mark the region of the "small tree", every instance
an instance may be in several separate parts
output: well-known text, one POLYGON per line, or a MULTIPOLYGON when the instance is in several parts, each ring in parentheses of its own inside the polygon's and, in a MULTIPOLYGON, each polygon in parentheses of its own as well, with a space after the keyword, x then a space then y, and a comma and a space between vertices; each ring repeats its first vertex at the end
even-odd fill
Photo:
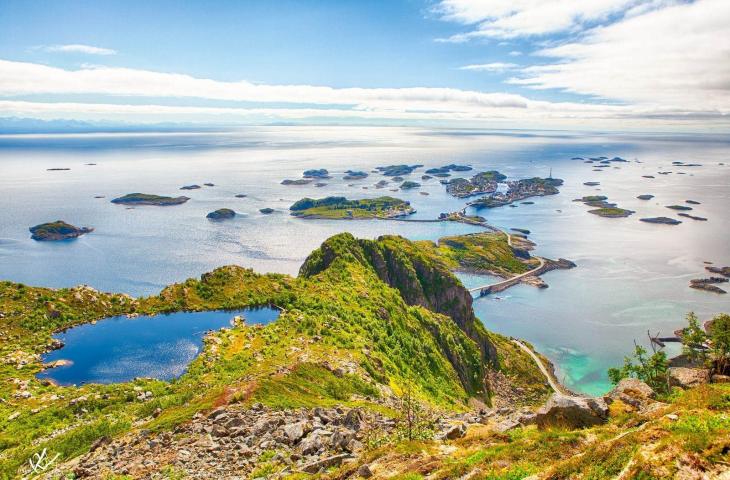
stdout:
POLYGON ((706 360, 706 351, 705 344, 707 336, 699 323, 697 316, 693 312, 689 312, 686 317, 688 324, 682 331, 682 353, 692 362, 700 361, 703 362, 706 360))
POLYGON ((609 368, 608 375, 613 384, 617 384, 621 379, 632 377, 643 381, 653 389, 658 392, 665 393, 669 392, 668 361, 666 355, 662 350, 656 351, 650 356, 645 348, 639 345, 634 342, 635 346, 633 357, 625 357, 623 367, 619 368, 609 368))
POLYGON ((730 366, 730 315, 726 314, 719 314, 713 318, 710 333, 710 347, 716 370, 719 373, 724 374, 730 366))

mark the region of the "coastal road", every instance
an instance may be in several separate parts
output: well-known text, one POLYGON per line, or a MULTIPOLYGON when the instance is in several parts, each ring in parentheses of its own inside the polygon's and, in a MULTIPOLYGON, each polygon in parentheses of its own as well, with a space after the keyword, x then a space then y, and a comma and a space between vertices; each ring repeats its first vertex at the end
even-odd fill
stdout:
POLYGON ((546 377, 548 383, 555 393, 564 395, 573 396, 573 394, 566 389, 556 381, 551 373, 545 367, 540 359, 531 349, 521 342, 515 339, 511 341, 517 345, 530 355, 534 361, 537 365, 542 374, 546 377))

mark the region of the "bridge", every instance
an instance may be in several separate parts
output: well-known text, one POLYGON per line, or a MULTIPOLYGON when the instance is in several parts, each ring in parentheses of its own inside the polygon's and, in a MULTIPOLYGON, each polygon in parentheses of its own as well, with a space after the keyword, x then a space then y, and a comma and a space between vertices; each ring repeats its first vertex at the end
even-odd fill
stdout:
POLYGON ((544 268, 546 264, 545 260, 541 257, 536 257, 540 262, 539 266, 526 272, 493 284, 473 288, 468 290, 471 292, 479 292, 479 296, 485 296, 491 293, 502 291, 520 282, 524 278, 530 276, 536 276, 540 274, 544 268))

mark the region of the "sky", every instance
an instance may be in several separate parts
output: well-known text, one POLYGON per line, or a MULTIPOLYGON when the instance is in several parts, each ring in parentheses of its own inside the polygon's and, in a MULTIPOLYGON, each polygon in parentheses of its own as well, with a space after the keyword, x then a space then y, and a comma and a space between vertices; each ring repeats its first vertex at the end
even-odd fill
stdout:
POLYGON ((573 129, 730 131, 730 0, 346 0, 156 1, 28 1, 0 0, 0 117, 134 124, 173 123, 203 125, 292 123, 311 124, 375 124, 573 129))

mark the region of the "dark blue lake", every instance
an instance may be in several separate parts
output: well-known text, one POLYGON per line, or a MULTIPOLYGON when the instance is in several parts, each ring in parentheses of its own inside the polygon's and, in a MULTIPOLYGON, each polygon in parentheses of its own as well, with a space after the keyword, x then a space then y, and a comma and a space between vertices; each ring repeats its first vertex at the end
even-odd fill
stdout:
POLYGON ((112 383, 129 381, 137 377, 149 377, 167 380, 178 377, 184 373, 188 365, 201 352, 203 335, 208 331, 231 326, 231 320, 238 315, 242 316, 247 324, 268 324, 279 316, 279 309, 261 308, 226 311, 182 312, 130 318, 123 316, 110 317, 93 324, 80 325, 54 336, 64 342, 64 347, 44 355, 43 361, 71 360, 71 365, 49 369, 39 374, 38 378, 48 378, 62 385, 90 383, 112 383))

